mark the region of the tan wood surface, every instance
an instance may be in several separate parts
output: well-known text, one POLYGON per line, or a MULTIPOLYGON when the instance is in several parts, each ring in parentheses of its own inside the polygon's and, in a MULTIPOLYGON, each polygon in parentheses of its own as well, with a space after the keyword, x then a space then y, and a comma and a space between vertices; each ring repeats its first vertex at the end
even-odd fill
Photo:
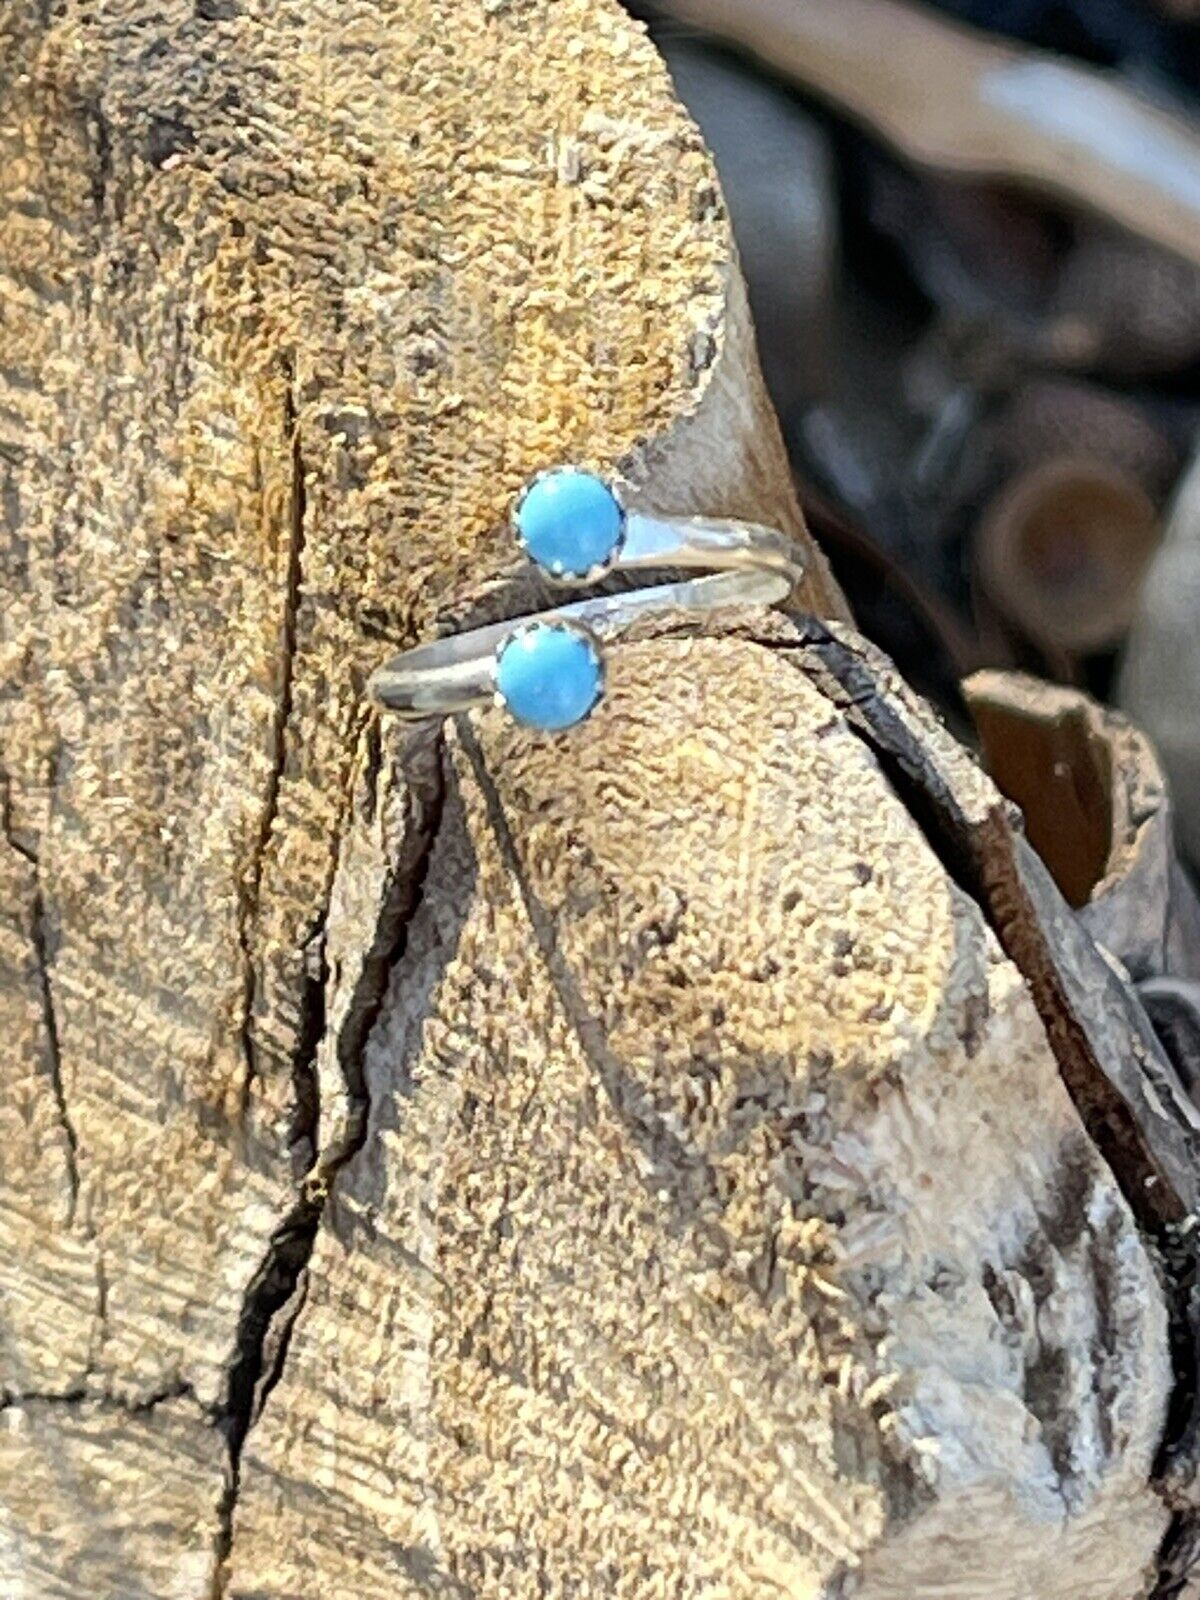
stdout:
MULTIPOLYGON (((563 454, 623 471, 645 505, 748 515, 805 535, 768 408, 712 168, 645 39, 608 0, 123 0, 66 10, 0 5, 0 327, 3 845, 0 860, 0 1587, 28 1599, 656 1596, 913 1595, 965 1572, 978 1596, 1127 1600, 1151 1561, 1165 1515, 1148 1481, 1169 1383, 1162 1297, 1132 1215, 1065 1090, 1028 981, 914 816, 887 759, 781 623, 700 639, 661 629, 620 646, 609 704, 573 740, 533 739, 491 714, 411 734, 364 708, 361 682, 381 655, 460 617, 518 606, 501 522, 526 474, 563 454)), ((813 551, 805 607, 838 616, 842 603, 813 551)))
MULTIPOLYGON (((573 739, 568 783, 560 749, 489 714, 446 740, 439 824, 358 1083, 366 1137, 340 1172, 297 1306, 285 1368, 246 1444, 233 1535, 233 1596, 305 1595, 317 1570, 333 1595, 831 1596, 1044 1596, 1121 1600, 1140 1591, 1167 1517, 1148 1480, 1168 1380, 1162 1306, 1151 1264, 1121 1197, 1072 1107, 1023 976, 1001 950, 981 906, 954 883, 848 716, 782 641, 656 637, 617 650, 609 706, 573 739)), ((366 752, 334 898, 364 941, 393 902, 389 865, 412 851, 412 783, 428 760, 394 732, 379 755, 366 752)), ((981 820, 999 799, 945 736, 916 721, 981 820)), ((351 992, 362 964, 341 951, 351 992)))
MULTIPOLYGON (((478 604, 512 560, 501 528, 509 499, 528 472, 564 454, 623 470, 670 508, 740 511, 803 533, 772 418, 766 408, 713 170, 646 40, 609 4, 270 3, 178 0, 51 12, 13 2, 0 8, 0 328, 0 458, 4 591, 0 712, 5 891, 0 1183, 0 1389, 15 1409, 28 1395, 63 1402, 55 1427, 74 1438, 75 1404, 133 1406, 180 1387, 225 1428, 240 1409, 276 1252, 270 1245, 316 1146, 313 1051, 322 1026, 324 928, 367 672, 384 653, 478 604)), ((144 1580, 133 1504, 84 1544, 125 1532, 130 1593, 144 1580)), ((18 1502, 4 1582, 34 1570, 30 1527, 18 1502)), ((206 1488, 192 1502, 211 1554, 225 1537, 206 1488)), ((73 1515, 68 1479, 36 1524, 73 1515)), ((821 610, 839 603, 818 571, 806 600, 821 610)), ((44 1445, 34 1425, 14 1432, 31 1464, 44 1445)))

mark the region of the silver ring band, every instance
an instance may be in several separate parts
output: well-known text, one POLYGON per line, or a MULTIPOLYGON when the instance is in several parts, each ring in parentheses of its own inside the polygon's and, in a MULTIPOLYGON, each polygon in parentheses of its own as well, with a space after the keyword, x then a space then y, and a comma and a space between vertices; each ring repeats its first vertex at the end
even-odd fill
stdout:
MULTIPOLYGON (((379 704, 407 719, 458 713, 500 699, 520 721, 552 731, 582 720, 602 697, 604 645, 638 620, 663 612, 707 613, 733 606, 770 606, 787 601, 803 576, 803 562, 796 544, 778 531, 750 523, 703 518, 665 518, 622 509, 620 541, 601 570, 604 574, 658 570, 699 571, 705 575, 646 588, 576 600, 539 613, 441 638, 400 654, 373 673, 368 691, 379 704), (532 701, 535 671, 560 674, 557 693, 532 701)), ((552 581, 588 582, 598 574, 594 571, 570 578, 551 572, 552 581)))

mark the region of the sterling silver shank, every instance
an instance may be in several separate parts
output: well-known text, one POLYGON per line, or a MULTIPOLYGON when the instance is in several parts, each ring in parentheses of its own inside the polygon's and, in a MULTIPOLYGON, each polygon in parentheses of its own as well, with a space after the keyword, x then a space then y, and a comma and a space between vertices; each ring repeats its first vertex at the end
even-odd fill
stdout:
POLYGON ((672 569, 701 570, 705 575, 615 595, 586 598, 421 645, 392 659, 374 673, 367 687, 375 700, 402 717, 419 718, 450 714, 482 704, 493 698, 495 662, 498 650, 516 629, 533 622, 569 621, 586 627, 602 646, 640 619, 662 612, 683 611, 706 613, 736 606, 767 606, 786 602, 803 576, 803 563, 793 542, 777 531, 754 524, 702 518, 668 519, 628 512, 621 549, 609 570, 619 572, 672 569))

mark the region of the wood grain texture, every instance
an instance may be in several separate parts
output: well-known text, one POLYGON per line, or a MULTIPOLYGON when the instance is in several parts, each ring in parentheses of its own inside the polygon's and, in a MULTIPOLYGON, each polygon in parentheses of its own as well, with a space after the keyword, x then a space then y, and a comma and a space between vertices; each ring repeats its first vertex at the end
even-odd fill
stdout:
POLYGON ((132 1408, 76 1397, 15 1402, 3 1412, 0 1433, 0 1581, 6 1596, 120 1596, 122 1600, 190 1600, 211 1593, 213 1563, 212 1532, 221 1512, 224 1443, 193 1396, 172 1392, 132 1408))
MULTIPOLYGON (((643 38, 602 0, 113 1, 95 8, 3 8, 0 460, 3 464, 3 1077, 0 1081, 0 1571, 26 1600, 86 1597, 705 1596, 963 1593, 1019 1600, 1127 1600, 1149 1573, 1166 1514, 1149 1483, 1169 1382, 1164 1303, 1134 1217, 1063 1086, 1041 985, 1001 949, 987 892, 961 881, 828 650, 873 673, 858 641, 761 618, 731 637, 649 629, 620 646, 605 711, 570 742, 525 736, 493 715, 408 734, 364 711, 361 680, 381 655, 440 626, 528 601, 500 529, 512 490, 550 456, 619 466, 644 505, 752 515, 805 536, 756 369, 751 330, 710 165, 643 38)), ((907 734, 989 818, 1000 802, 922 709, 904 700, 907 734)), ((842 613, 814 551, 808 610, 842 613)), ((1066 909, 1049 894, 1044 944, 1067 940, 1066 909)), ((1119 1054, 1129 1026, 1116 1009, 1104 1045, 1119 1054)))
MULTIPOLYGON (((368 671, 382 655, 494 595, 512 559, 501 527, 510 495, 531 470, 566 454, 623 470, 646 501, 684 510, 736 510, 805 535, 755 364, 752 335, 712 168, 647 42, 614 5, 264 0, 111 0, 97 7, 30 6, 0 3, 0 567, 4 580, 0 680, 3 1072, 0 1087, 0 1399, 137 1406, 184 1385, 235 1454, 272 1353, 269 1330, 311 1236, 322 1176, 296 1191, 316 1152, 317 1044, 325 1030, 326 921, 368 671)), ((125 1536, 121 1519, 97 1525, 98 1566, 61 1581, 61 1593, 103 1591, 125 1536)), ((51 1593, 34 1526, 14 1510, 7 1561, 29 1572, 27 1594, 51 1593)), ((35 1475, 53 1439, 36 1422, 19 1433, 10 1469, 35 1475)), ((842 604, 815 553, 806 602, 824 611, 842 604)), ((215 1570, 225 1537, 223 1508, 203 1535, 215 1570)), ((75 1516, 74 1490, 62 1480, 58 1516, 75 1516)), ((220 1488, 226 1452, 202 1453, 220 1488)), ((350 1072, 359 1016, 342 1051, 350 1072)))

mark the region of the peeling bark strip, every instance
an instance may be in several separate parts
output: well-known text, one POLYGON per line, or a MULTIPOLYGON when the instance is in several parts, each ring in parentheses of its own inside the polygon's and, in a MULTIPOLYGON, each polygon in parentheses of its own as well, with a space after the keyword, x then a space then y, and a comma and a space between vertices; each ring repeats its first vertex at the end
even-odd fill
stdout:
MULTIPOLYGON (((1051 838, 1050 814, 1067 815, 1086 797, 1087 828, 1060 828, 1054 838, 1066 842, 1090 836, 1095 842, 1087 860, 1063 859, 1061 841, 1048 854, 1059 882, 1069 886, 1082 924, 1133 978, 1157 1034, 1193 1103, 1200 1074, 1200 945, 1200 902, 1176 858, 1171 804, 1155 749, 1124 717, 1099 706, 1080 693, 1010 674, 980 673, 964 686, 990 762, 1007 793, 1022 803, 1032 839, 1051 838)), ((1155 1600, 1184 1593, 1195 1563, 1200 1452, 1200 1260, 1194 1226, 1159 1232, 1158 1239, 1171 1289, 1172 1345, 1176 1382, 1156 1476, 1177 1515, 1164 1543, 1155 1600)))

